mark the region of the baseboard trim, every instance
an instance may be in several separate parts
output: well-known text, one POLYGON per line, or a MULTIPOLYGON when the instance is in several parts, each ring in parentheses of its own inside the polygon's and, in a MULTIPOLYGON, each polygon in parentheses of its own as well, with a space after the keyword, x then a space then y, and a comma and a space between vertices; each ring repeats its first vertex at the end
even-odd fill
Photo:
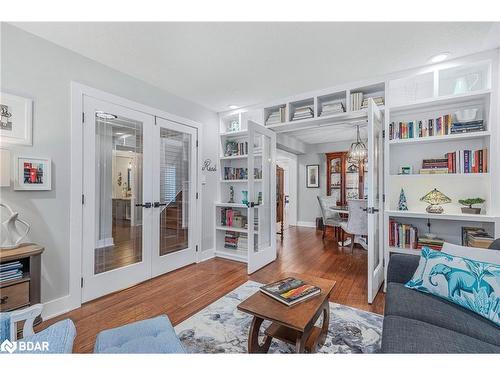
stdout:
POLYGON ((65 313, 74 309, 71 305, 71 300, 70 295, 68 295, 43 303, 42 319, 46 320, 50 319, 65 313))
POLYGON ((198 262, 202 262, 213 258, 215 257, 215 248, 210 248, 212 249, 207 249, 203 251, 200 253, 198 262))
POLYGON ((316 228, 316 226, 315 222, 299 221, 297 221, 296 226, 305 227, 316 228))

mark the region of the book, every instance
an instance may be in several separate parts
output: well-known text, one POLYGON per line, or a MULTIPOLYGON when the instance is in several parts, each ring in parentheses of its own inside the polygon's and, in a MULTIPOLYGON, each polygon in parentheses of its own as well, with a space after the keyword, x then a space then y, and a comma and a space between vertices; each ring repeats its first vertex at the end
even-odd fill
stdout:
POLYGON ((320 294, 321 290, 320 288, 309 284, 299 279, 289 277, 273 283, 265 285, 260 288, 261 292, 288 306, 291 306, 320 294))

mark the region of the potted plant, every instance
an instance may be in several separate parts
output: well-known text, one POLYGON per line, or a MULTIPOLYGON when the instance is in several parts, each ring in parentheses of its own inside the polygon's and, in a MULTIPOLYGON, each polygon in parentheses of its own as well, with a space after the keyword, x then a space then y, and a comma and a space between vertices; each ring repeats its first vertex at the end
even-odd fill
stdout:
POLYGON ((467 207, 462 207, 461 209, 462 213, 467 214, 480 214, 481 210, 480 206, 479 208, 471 207, 475 204, 481 204, 485 202, 485 200, 481 198, 466 198, 468 199, 463 199, 459 200, 459 203, 467 207))

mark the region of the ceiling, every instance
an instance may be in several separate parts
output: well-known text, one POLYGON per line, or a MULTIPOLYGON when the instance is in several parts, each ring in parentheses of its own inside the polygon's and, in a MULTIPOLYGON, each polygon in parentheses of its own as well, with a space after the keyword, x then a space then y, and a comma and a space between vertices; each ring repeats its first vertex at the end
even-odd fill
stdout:
POLYGON ((431 56, 446 50, 456 57, 500 46, 500 23, 305 23, 135 23, 131 22, 67 23, 12 23, 16 26, 101 63, 172 93, 198 103, 215 111, 226 111, 229 105, 246 106, 352 81, 365 79, 425 64, 431 56))

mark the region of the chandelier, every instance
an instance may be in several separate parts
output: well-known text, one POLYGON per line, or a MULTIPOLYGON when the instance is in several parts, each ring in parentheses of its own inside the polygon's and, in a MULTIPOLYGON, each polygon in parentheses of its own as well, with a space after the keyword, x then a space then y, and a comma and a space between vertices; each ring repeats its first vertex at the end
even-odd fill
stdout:
POLYGON ((368 156, 367 146, 365 144, 361 139, 359 129, 359 125, 357 125, 357 133, 356 142, 353 142, 350 147, 348 155, 348 161, 351 163, 360 163, 366 160, 368 156))

